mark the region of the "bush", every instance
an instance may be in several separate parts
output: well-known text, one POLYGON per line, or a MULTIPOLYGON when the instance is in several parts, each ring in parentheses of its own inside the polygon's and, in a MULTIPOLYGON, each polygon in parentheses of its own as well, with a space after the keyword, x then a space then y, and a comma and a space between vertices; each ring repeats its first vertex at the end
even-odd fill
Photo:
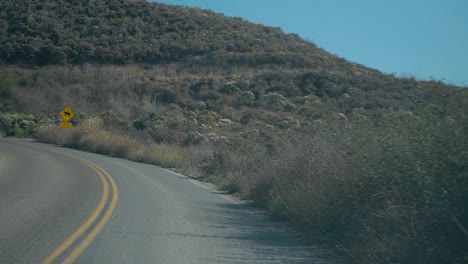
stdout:
POLYGON ((425 114, 416 115, 409 112, 383 111, 373 116, 364 111, 356 111, 347 118, 338 118, 332 115, 333 122, 316 123, 307 133, 282 146, 275 157, 261 169, 250 191, 250 197, 268 208, 272 215, 295 223, 309 233, 320 236, 337 245, 352 258, 348 261, 366 261, 372 263, 457 263, 466 258, 466 247, 468 237, 465 231, 468 220, 468 212, 464 209, 468 194, 468 185, 466 156, 468 143, 467 132, 463 125, 450 119, 437 119, 425 114))
POLYGON ((239 106, 244 105, 249 106, 253 106, 254 102, 255 102, 255 98, 254 94, 250 91, 243 91, 237 99, 237 105, 239 106))
POLYGON ((116 157, 130 158, 141 148, 140 144, 135 140, 126 135, 113 132, 105 131, 100 126, 84 124, 85 125, 79 125, 71 129, 63 129, 53 126, 40 129, 35 135, 36 138, 44 142, 59 144, 69 147, 116 157))
POLYGON ((30 115, 15 113, 0 113, 0 134, 5 136, 28 137, 32 136, 36 133, 37 129, 53 122, 49 119, 47 117, 30 115))
POLYGON ((468 143, 466 132, 460 124, 449 120, 437 120, 428 115, 417 116, 408 112, 384 113, 379 116, 381 128, 373 129, 366 126, 352 129, 361 136, 366 135, 366 139, 362 138, 360 146, 354 146, 354 156, 366 176, 362 191, 368 197, 374 197, 366 204, 368 212, 362 219, 363 228, 360 239, 361 248, 354 246, 356 255, 364 254, 363 258, 373 262, 384 259, 389 263, 399 262, 404 263, 439 263, 443 261, 454 262, 460 261, 465 249, 460 245, 468 243, 468 235, 463 233, 464 226, 459 223, 468 223, 468 212, 463 209, 468 196, 468 187, 466 155, 466 147, 468 143), (375 141, 369 144, 362 143, 367 140, 368 142, 371 134, 375 141), (360 129, 369 130, 365 132, 360 129))
POLYGON ((143 162, 165 167, 172 168, 183 168, 185 163, 184 161, 187 157, 186 151, 182 148, 174 145, 164 144, 155 144, 144 149, 144 151, 136 159, 143 162))
MULTIPOLYGON (((5 104, 7 100, 11 100, 14 95, 13 93, 13 89, 17 87, 17 80, 15 75, 11 74, 0 73, 0 97, 2 101, 0 101, 0 103, 5 104)), ((0 107, 2 106, 1 104, 0 107)))
POLYGON ((352 207, 356 189, 353 179, 355 173, 350 161, 346 159, 345 154, 332 143, 318 137, 306 137, 291 145, 285 145, 279 152, 278 156, 267 163, 265 167, 260 170, 258 178, 254 183, 255 187, 251 189, 250 196, 261 203, 266 205, 272 215, 276 217, 294 222, 306 230, 314 232, 319 232, 318 235, 336 235, 349 230, 347 221, 352 217, 349 212, 352 207))

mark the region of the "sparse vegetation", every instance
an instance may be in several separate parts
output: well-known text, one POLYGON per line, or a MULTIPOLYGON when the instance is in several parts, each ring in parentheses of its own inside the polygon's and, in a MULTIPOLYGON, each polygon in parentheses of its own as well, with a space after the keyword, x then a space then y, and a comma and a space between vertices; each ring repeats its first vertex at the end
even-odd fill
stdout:
POLYGON ((449 118, 437 121, 431 116, 417 116, 408 112, 383 111, 378 113, 354 113, 337 126, 323 125, 312 127, 281 149, 273 160, 257 171, 256 180, 247 194, 267 207, 273 215, 293 222, 316 235, 323 237, 347 253, 349 262, 388 263, 463 263, 467 256, 465 224, 468 216, 463 204, 468 197, 467 165, 466 161, 468 141, 466 129, 449 118))
POLYGON ((175 7, 138 1, 78 1, 72 5, 66 1, 43 2, 21 0, 0 3, 0 108, 0 134, 10 136, 32 136, 42 141, 176 169, 189 175, 211 181, 267 210, 275 218, 288 221, 316 239, 320 239, 341 254, 345 263, 462 263, 468 261, 468 214, 465 204, 468 198, 468 127, 468 90, 434 81, 418 81, 412 78, 399 79, 340 59, 293 35, 286 35, 279 29, 265 27, 199 9, 175 7), (74 129, 58 129, 59 113, 66 105, 75 110, 74 129))
MULTIPOLYGON (((168 79, 160 75, 161 69, 146 70, 131 66, 122 68, 86 66, 66 68, 12 69, 5 71, 18 82, 11 96, 17 99, 9 106, 40 114, 55 112, 48 117, 3 113, 0 117, 3 134, 21 136, 33 135, 42 141, 172 168, 196 177, 204 177, 268 210, 273 217, 290 221, 315 238, 320 238, 339 250, 348 261, 419 263, 463 262, 466 257, 464 229, 467 217, 463 204, 467 197, 466 159, 467 151, 467 92, 436 83, 417 82, 397 101, 384 93, 372 107, 353 106, 350 102, 320 94, 298 95, 309 99, 300 101, 293 97, 287 100, 301 106, 296 108, 273 108, 264 101, 266 91, 259 88, 264 72, 249 78, 241 74, 238 82, 250 82, 253 103, 239 105, 234 93, 222 93, 218 98, 202 100, 189 92, 201 81, 195 73, 179 71, 179 78, 168 79), (57 98, 64 92, 73 98, 71 106, 76 112, 73 130, 59 130, 57 114, 66 101, 51 101, 47 98, 57 98), (173 86, 174 102, 159 101, 152 95, 173 86), (30 105, 40 97, 48 104, 30 105), (47 85, 32 80, 48 80, 47 85), (61 93, 53 89, 61 83, 61 93), (414 105, 412 100, 425 100, 414 105), (393 109, 385 109, 386 104, 391 104, 393 109), (89 93, 101 95, 89 97, 89 93)), ((199 90, 215 91, 232 79, 231 75, 220 75, 215 83, 199 90)), ((351 97, 362 92, 366 97, 374 91, 360 92, 350 90, 351 97)), ((274 92, 273 98, 284 100, 287 96, 274 92)), ((284 73, 295 77, 301 74, 284 73)), ((362 103, 370 104, 370 97, 362 103)), ((382 94, 375 90, 375 96, 382 94)))
POLYGON ((5 136, 25 137, 29 137, 33 135, 40 127, 50 124, 51 120, 44 116, 37 116, 29 114, 7 113, 0 113, 0 135, 5 136))

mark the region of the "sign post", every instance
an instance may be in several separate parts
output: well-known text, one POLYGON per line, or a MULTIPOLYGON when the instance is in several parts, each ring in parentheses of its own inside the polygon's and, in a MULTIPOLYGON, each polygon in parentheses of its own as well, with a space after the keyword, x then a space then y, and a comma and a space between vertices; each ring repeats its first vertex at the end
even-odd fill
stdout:
POLYGON ((70 128, 72 127, 72 123, 68 122, 74 117, 74 114, 72 110, 68 107, 65 108, 65 109, 60 112, 60 116, 64 119, 64 122, 60 122, 60 127, 63 128, 70 128))

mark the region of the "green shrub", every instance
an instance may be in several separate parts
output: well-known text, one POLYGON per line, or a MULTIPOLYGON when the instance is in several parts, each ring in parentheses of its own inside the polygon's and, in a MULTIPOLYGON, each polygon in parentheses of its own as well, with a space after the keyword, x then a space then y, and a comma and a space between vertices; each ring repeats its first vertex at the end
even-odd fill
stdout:
POLYGON ((289 100, 279 93, 273 92, 265 95, 263 99, 265 103, 265 105, 268 109, 277 111, 278 110, 282 110, 286 105, 290 103, 289 100))
POLYGON ((47 117, 22 114, 18 113, 0 113, 0 134, 7 136, 25 137, 29 137, 33 136, 37 129, 53 122, 49 119, 47 117))
POLYGON ((0 75, 0 97, 2 101, 6 101, 11 99, 14 94, 12 90, 18 86, 16 76, 12 74, 2 73, 0 75))
POLYGON ((243 91, 239 96, 237 99, 237 105, 239 106, 244 105, 249 106, 253 106, 253 105, 255 102, 255 95, 250 91, 243 91))

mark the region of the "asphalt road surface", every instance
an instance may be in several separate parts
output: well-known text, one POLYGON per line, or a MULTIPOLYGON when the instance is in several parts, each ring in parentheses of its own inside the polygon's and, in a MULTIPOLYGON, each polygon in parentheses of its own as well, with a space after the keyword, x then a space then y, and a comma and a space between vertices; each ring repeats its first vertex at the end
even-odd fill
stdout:
POLYGON ((193 263, 331 263, 319 248, 302 240, 298 234, 283 224, 272 221, 246 204, 239 202, 215 189, 171 171, 150 165, 23 140, 0 138, 0 263, 172 263, 176 264, 193 263))

